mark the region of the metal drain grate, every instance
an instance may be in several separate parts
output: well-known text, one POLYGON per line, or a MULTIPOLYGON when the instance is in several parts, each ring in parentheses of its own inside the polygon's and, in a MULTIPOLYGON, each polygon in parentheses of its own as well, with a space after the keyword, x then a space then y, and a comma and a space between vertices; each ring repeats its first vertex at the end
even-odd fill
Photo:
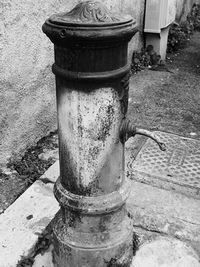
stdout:
POLYGON ((172 134, 161 132, 156 132, 162 141, 167 145, 167 152, 160 151, 156 143, 149 139, 145 143, 135 159, 130 148, 127 150, 126 157, 127 167, 126 171, 128 177, 135 180, 157 186, 163 188, 180 191, 194 197, 200 198, 200 141, 182 137, 172 134))

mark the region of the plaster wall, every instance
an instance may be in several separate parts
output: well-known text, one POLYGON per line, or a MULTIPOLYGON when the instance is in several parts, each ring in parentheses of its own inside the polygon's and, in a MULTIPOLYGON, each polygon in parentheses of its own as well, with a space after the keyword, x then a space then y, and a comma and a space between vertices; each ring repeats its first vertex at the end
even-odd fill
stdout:
POLYGON ((106 3, 107 6, 112 9, 115 10, 120 13, 129 14, 134 18, 137 24, 139 30, 136 34, 132 39, 129 45, 129 54, 128 58, 130 62, 132 56, 132 52, 135 50, 140 50, 143 45, 143 33, 142 35, 143 27, 144 14, 145 4, 145 0, 103 0, 102 2, 106 3))
MULTIPOLYGON (((80 1, 76 0, 43 0, 1 0, 0 5, 0 61, 1 65, 0 72, 0 166, 5 165, 7 158, 11 156, 15 158, 21 156, 27 148, 35 144, 41 138, 57 128, 56 121, 56 105, 54 76, 51 71, 51 66, 54 60, 53 50, 53 46, 41 30, 42 25, 47 17, 54 13, 71 9, 80 1)), ((102 0, 108 7, 116 11, 128 13, 135 18, 142 29, 141 25, 143 18, 144 0, 102 0)), ((129 53, 130 57, 132 50, 142 46, 141 34, 137 33, 130 46, 129 53)))

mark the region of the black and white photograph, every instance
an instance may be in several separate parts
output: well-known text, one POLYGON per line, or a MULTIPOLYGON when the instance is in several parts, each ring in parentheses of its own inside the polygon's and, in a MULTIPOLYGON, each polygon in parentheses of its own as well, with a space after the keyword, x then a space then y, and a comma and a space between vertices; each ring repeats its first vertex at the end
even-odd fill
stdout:
POLYGON ((0 0, 0 186, 0 267, 200 267, 200 0, 31 0, 0 0))

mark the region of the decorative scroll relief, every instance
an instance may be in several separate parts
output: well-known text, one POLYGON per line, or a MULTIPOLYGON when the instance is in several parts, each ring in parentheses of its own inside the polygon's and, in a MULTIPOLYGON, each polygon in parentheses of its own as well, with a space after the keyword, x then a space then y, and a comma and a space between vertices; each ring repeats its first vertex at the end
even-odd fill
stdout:
POLYGON ((59 18, 61 21, 66 22, 78 23, 82 22, 86 23, 105 22, 113 22, 120 21, 119 17, 110 13, 110 12, 101 2, 85 1, 86 2, 82 2, 75 6, 76 7, 69 12, 64 14, 63 15, 63 16, 59 18))

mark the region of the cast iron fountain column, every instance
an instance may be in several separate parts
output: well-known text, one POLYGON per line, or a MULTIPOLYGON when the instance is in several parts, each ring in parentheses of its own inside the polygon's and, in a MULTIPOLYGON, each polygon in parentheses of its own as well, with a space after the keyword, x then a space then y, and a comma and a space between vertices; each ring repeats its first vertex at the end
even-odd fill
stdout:
POLYGON ((129 266, 133 255, 132 244, 132 223, 127 214, 125 202, 128 196, 130 187, 124 172, 124 143, 126 139, 127 123, 124 123, 128 104, 128 88, 130 67, 127 63, 127 44, 136 32, 135 21, 129 16, 117 15, 110 12, 99 2, 86 1, 77 5, 72 11, 51 16, 43 25, 43 30, 54 44, 55 52, 55 62, 53 66, 53 71, 56 76, 57 105, 59 138, 60 176, 55 185, 54 190, 55 196, 59 203, 61 208, 55 218, 53 230, 54 236, 54 253, 55 267, 93 267, 116 266, 129 266))

